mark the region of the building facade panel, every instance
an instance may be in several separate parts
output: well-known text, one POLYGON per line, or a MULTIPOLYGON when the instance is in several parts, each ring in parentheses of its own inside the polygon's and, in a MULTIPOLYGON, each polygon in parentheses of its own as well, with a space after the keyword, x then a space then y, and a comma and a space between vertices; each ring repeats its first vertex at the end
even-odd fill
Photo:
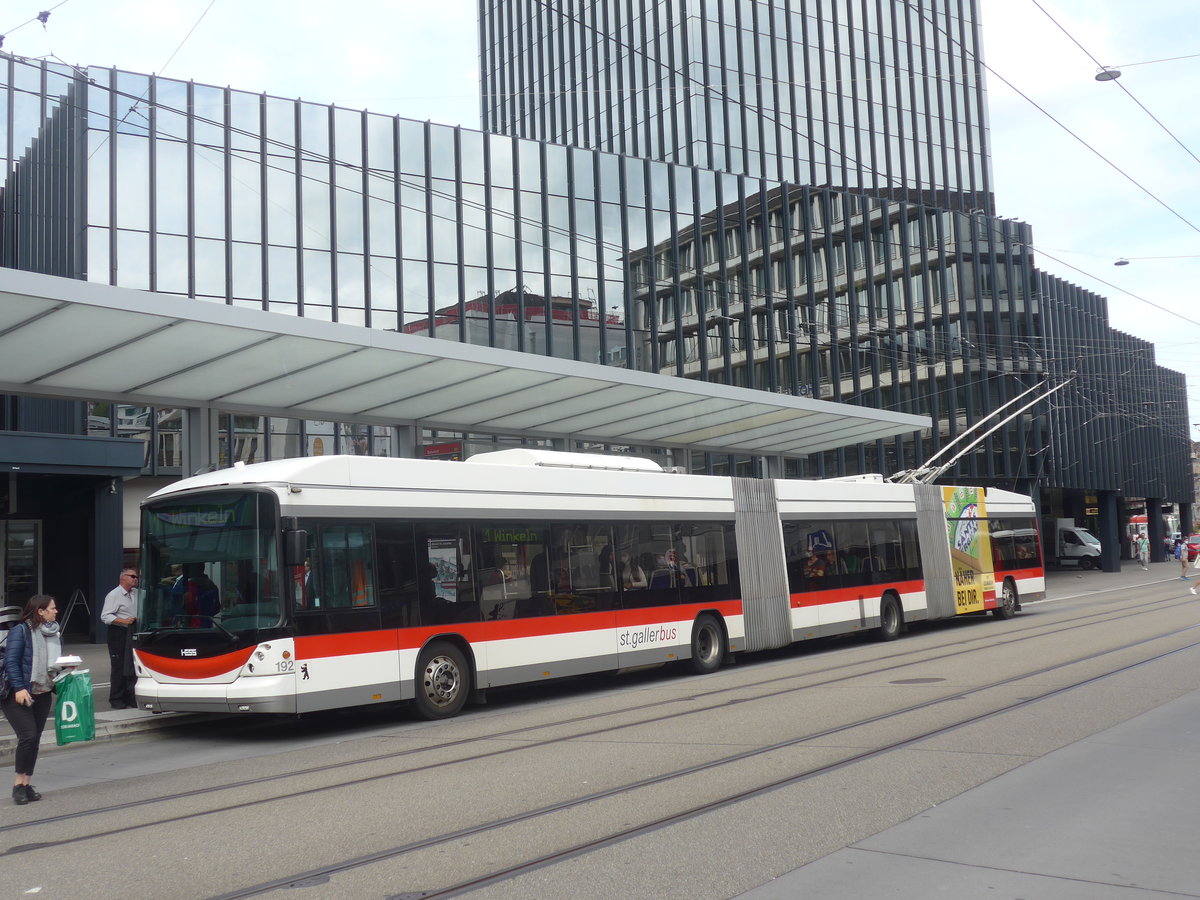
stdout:
POLYGON ((944 208, 993 210, 979 31, 974 0, 758 0, 677 0, 646 5, 615 0, 575 0, 552 7, 541 3, 480 0, 484 130, 696 166, 770 180, 866 191, 878 196, 918 200, 944 208))

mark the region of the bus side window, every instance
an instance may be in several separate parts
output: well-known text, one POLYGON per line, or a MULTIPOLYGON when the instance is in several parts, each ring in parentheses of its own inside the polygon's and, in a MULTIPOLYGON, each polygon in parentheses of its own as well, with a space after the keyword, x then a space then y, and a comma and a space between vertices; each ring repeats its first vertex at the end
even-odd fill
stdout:
POLYGON ((672 566, 673 548, 672 537, 668 528, 646 524, 624 524, 616 529, 614 551, 619 563, 628 555, 629 560, 628 575, 629 586, 625 588, 626 572, 622 569, 619 574, 621 581, 621 606, 625 609, 678 604, 680 600, 677 572, 672 566))
POLYGON ((923 577, 923 573, 920 555, 916 522, 912 520, 902 520, 900 524, 901 541, 903 548, 903 570, 905 580, 915 580, 923 577))
POLYGON ((337 609, 370 607, 376 605, 372 550, 372 537, 370 525, 326 525, 321 530, 321 570, 325 594, 323 598, 325 608, 337 609))
POLYGON ((904 574, 902 564, 903 554, 897 522, 870 522, 870 544, 871 548, 870 571, 873 582, 877 584, 901 580, 904 574))
POLYGON ((382 624, 384 628, 412 626, 420 624, 418 572, 416 562, 412 523, 383 520, 377 522, 375 528, 378 565, 378 596, 382 614, 382 624))
POLYGON ((868 541, 868 523, 864 521, 843 521, 835 523, 836 542, 838 551, 839 569, 844 587, 862 586, 872 583, 872 555, 868 541))
POLYGON ((1007 571, 1014 568, 1015 549, 1011 531, 1003 528, 1003 524, 995 520, 989 521, 990 531, 989 537, 992 549, 993 563, 993 572, 999 572, 1007 571))
POLYGON ((789 590, 794 593, 799 593, 824 590, 841 586, 841 562, 836 551, 833 526, 826 522, 800 521, 784 522, 784 534, 789 590))
POLYGON ((587 523, 555 527, 566 554, 566 571, 569 580, 566 596, 556 601, 556 613, 561 614, 612 609, 616 598, 612 574, 611 556, 613 544, 612 528, 605 524, 587 523))
POLYGON ((731 581, 736 580, 734 532, 732 522, 700 522, 677 525, 679 580, 683 602, 709 602, 730 599, 738 595, 731 585, 731 581))
POLYGON ((1025 568, 1040 567, 1042 563, 1037 531, 1031 519, 1020 523, 1022 527, 1014 530, 1014 537, 1015 553, 1018 568, 1025 568))

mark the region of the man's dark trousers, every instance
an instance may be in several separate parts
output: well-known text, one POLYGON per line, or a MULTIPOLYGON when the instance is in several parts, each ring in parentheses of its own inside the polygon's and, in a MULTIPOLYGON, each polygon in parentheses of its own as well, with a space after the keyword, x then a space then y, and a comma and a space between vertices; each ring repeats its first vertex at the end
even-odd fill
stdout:
POLYGON ((136 707, 134 688, 136 679, 133 672, 132 647, 133 628, 129 626, 110 624, 107 630, 107 640, 110 662, 110 681, 109 702, 113 708, 136 707))

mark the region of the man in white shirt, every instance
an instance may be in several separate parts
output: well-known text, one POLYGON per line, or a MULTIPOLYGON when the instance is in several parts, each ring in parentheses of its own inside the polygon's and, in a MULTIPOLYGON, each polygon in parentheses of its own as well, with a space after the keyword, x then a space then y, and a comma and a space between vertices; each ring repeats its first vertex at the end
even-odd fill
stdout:
POLYGON ((110 663, 110 682, 109 701, 112 709, 136 708, 134 689, 136 679, 133 668, 132 639, 136 622, 138 596, 137 595, 138 574, 133 568, 124 568, 120 576, 119 585, 106 595, 101 614, 101 621, 107 626, 108 644, 110 663))

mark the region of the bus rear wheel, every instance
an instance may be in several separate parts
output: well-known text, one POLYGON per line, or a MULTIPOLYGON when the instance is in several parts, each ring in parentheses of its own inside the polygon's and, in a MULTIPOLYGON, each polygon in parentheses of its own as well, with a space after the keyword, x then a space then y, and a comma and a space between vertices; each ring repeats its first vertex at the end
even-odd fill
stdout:
POLYGON ((1001 619, 1010 619, 1015 616, 1018 604, 1018 596, 1015 584, 1011 579, 1006 579, 1003 583, 1001 595, 998 604, 992 611, 995 617, 1001 619))
POLYGON ((718 621, 711 614, 700 614, 694 623, 691 641, 691 666, 693 671, 698 674, 710 673, 720 668, 726 655, 726 644, 724 632, 718 621))
POLYGON ((436 641, 425 648, 419 657, 416 672, 416 704, 419 715, 426 719, 439 719, 452 717, 458 714, 466 704, 470 692, 471 674, 465 657, 460 649, 450 642, 436 641))
POLYGON ((898 600, 893 594, 885 594, 881 601, 880 610, 880 622, 878 633, 880 640, 889 641, 897 639, 901 634, 903 623, 902 609, 898 600))

